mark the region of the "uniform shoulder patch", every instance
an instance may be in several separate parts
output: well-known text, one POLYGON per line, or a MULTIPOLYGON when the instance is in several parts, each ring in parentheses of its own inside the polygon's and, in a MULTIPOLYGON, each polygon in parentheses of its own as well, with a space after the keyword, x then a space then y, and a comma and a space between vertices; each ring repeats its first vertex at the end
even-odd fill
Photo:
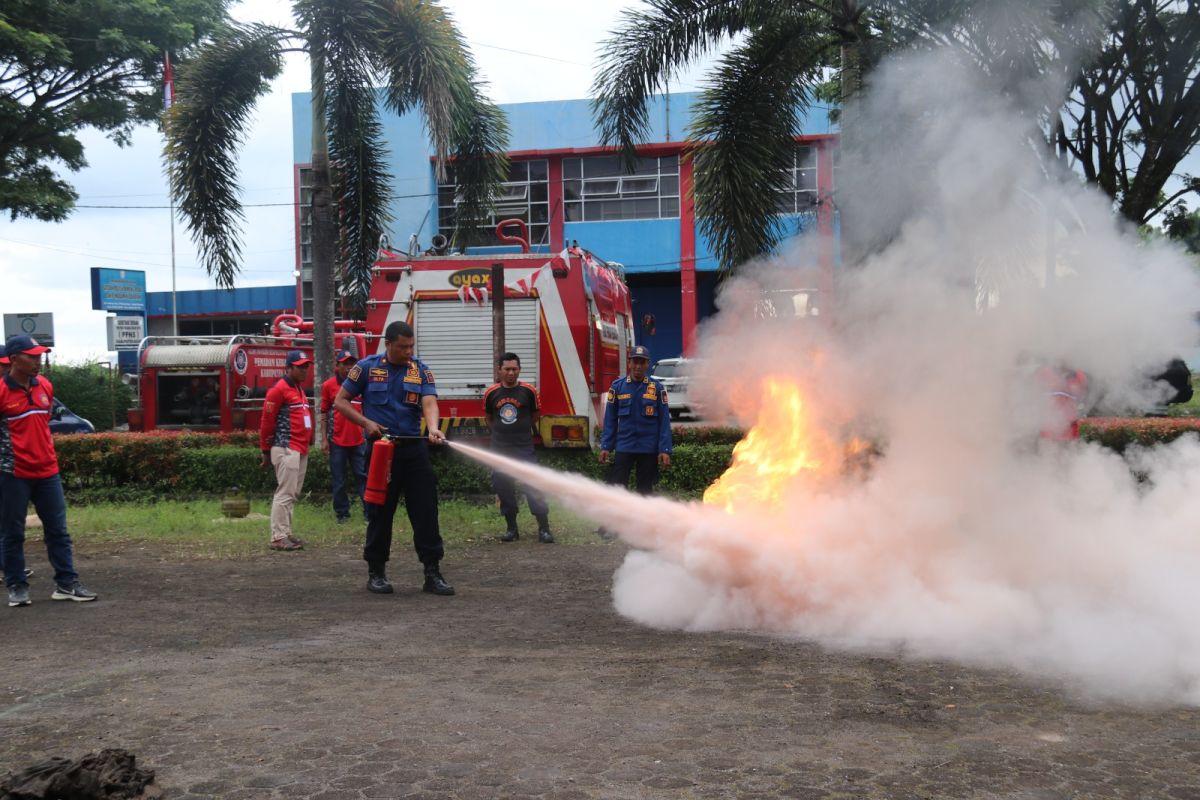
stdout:
POLYGON ((351 368, 348 374, 348 380, 356 381, 360 378, 362 373, 361 365, 357 364, 351 368))
POLYGON ((434 384, 436 382, 433 371, 425 366, 424 371, 425 378, 424 383, 434 384))

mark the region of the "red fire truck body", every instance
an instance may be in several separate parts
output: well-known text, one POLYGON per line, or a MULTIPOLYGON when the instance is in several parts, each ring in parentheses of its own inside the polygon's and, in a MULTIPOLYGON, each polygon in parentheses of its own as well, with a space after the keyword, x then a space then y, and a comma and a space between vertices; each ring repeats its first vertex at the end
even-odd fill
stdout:
MULTIPOLYGON (((627 349, 634 344, 630 293, 619 270, 575 246, 559 254, 447 255, 398 256, 389 253, 376 264, 365 323, 338 322, 335 343, 361 357, 384 350, 382 333, 393 320, 408 321, 416 330, 416 355, 432 369, 437 383, 442 430, 454 439, 487 436, 483 405, 483 391, 495 381, 490 277, 492 264, 504 264, 505 349, 520 355, 522 381, 536 385, 542 401, 540 438, 547 447, 589 447, 602 414, 600 402, 612 381, 624 373, 627 349)), ((195 337, 149 337, 139 353, 140 406, 130 411, 130 430, 177 429, 233 431, 258 429, 265 392, 283 375, 285 354, 291 349, 312 350, 311 323, 288 314, 276 319, 273 336, 195 337)))
MULTIPOLYGON (((311 323, 303 323, 296 315, 284 315, 276 319, 272 336, 180 337, 146 337, 139 351, 139 403, 129 413, 130 429, 150 431, 155 429, 213 431, 258 430, 264 399, 267 391, 284 375, 286 353, 294 348, 312 354, 311 323)), ((348 332, 343 328, 358 324, 342 322, 335 336, 338 346, 363 356, 374 350, 377 338, 362 331, 348 332)), ((313 395, 311 370, 304 389, 313 395)))
POLYGON ((381 332, 398 319, 412 324, 416 333, 416 355, 435 373, 440 411, 448 435, 463 438, 485 434, 483 391, 495 381, 492 347, 492 265, 504 265, 505 349, 519 355, 522 381, 537 386, 542 404, 539 432, 546 447, 589 447, 601 415, 600 402, 612 381, 624 373, 627 349, 634 344, 630 293, 617 266, 608 264, 582 249, 574 246, 557 255, 539 254, 394 256, 378 262, 368 305, 367 330, 381 332))

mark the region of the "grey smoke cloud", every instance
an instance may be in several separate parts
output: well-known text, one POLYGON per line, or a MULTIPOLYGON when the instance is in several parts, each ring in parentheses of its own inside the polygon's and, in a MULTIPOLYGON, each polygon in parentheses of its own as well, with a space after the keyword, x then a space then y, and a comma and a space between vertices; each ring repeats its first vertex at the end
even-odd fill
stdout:
MULTIPOLYGON (((845 224, 886 227, 885 245, 856 269, 841 268, 839 297, 815 320, 761 319, 754 313, 765 289, 809 284, 802 275, 814 259, 802 243, 775 260, 749 267, 719 297, 721 312, 702 334, 703 373, 689 388, 710 411, 752 426, 764 411, 766 377, 798 387, 805 401, 801 428, 810 431, 822 467, 787 482, 777 502, 740 504, 732 515, 719 507, 642 497, 527 466, 512 471, 622 535, 634 547, 613 579, 616 610, 643 625, 686 630, 747 629, 814 640, 825 646, 1018 670, 1029 681, 1053 683, 1078 696, 1135 703, 1200 703, 1200 580, 1200 444, 1194 437, 1125 458, 1097 446, 1038 442, 1046 393, 1032 378, 1036 364, 1060 362, 1085 371, 1124 403, 1150 402, 1143 376, 1195 343, 1200 283, 1184 256, 1167 246, 1142 241, 1116 223, 1108 200, 1039 158, 1031 121, 956 60, 934 53, 910 57, 877 74, 871 94, 852 116, 877 154, 870 161, 843 160, 839 194, 857 191, 845 224), (845 470, 827 446, 853 435, 879 442, 883 453, 865 470, 845 470)), ((778 421, 768 437, 790 453, 798 448, 778 421)))

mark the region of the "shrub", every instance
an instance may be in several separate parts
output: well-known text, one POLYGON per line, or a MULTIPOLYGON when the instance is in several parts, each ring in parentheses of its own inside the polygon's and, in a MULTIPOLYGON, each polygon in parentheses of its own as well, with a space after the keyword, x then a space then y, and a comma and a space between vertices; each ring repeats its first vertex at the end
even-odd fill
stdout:
POLYGON ((1147 418, 1088 418, 1080 421, 1080 434, 1082 439, 1098 443, 1122 453, 1131 445, 1152 446, 1170 442, 1184 434, 1200 432, 1200 418, 1188 417, 1151 417, 1147 418))
POLYGON ((117 425, 123 424, 133 399, 130 387, 117 380, 115 373, 98 363, 82 364, 51 364, 46 370, 46 375, 54 385, 55 396, 76 414, 89 420, 98 431, 112 430, 114 420, 117 425))

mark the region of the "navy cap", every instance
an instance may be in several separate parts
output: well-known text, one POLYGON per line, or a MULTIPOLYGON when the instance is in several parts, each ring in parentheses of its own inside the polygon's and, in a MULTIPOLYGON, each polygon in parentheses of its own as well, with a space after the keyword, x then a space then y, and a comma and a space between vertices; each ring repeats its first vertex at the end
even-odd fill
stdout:
POLYGON ((50 348, 42 346, 32 337, 28 335, 16 335, 11 337, 6 341, 5 350, 5 355, 9 357, 15 354, 21 353, 29 355, 40 355, 50 351, 50 348))
POLYGON ((311 362, 311 358, 300 350, 291 350, 286 356, 286 367, 299 366, 308 366, 311 362))
POLYGON ((357 357, 348 350, 340 350, 335 355, 335 361, 339 363, 347 361, 357 361, 357 357))
POLYGON ((630 349, 628 356, 629 359, 645 359, 649 361, 651 357, 649 349, 645 346, 641 345, 637 345, 630 349))

